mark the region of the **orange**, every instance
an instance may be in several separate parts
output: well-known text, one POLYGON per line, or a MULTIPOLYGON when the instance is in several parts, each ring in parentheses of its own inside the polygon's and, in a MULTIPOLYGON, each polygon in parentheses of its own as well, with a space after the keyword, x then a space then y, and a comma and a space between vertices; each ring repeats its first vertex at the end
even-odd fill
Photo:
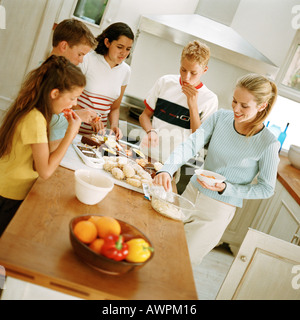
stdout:
POLYGON ((98 239, 95 239, 91 244, 90 242, 89 248, 96 252, 96 253, 100 254, 101 250, 102 247, 104 243, 104 239, 96 238, 98 239))
POLYGON ((101 216, 89 216, 91 217, 87 220, 93 222, 96 226, 96 223, 100 217, 101 216))
POLYGON ((98 235, 100 238, 104 238, 109 235, 111 234, 116 235, 120 235, 121 231, 121 227, 118 221, 115 219, 111 217, 107 216, 102 216, 94 220, 96 221, 95 223, 98 231, 98 235))
POLYGON ((90 221, 84 220, 77 222, 73 230, 74 233, 77 238, 84 243, 90 243, 96 239, 97 237, 97 229, 94 223, 90 221))

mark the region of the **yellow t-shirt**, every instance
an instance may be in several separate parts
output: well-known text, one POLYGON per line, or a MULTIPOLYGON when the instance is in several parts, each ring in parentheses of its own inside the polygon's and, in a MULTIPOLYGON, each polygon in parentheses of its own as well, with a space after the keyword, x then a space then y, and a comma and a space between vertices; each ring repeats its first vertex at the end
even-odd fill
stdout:
POLYGON ((23 200, 38 177, 38 173, 33 169, 33 158, 31 144, 40 143, 48 143, 47 132, 47 125, 46 120, 42 113, 36 109, 34 109, 22 118, 16 128, 13 138, 12 149, 10 154, 0 158, 0 195, 6 198, 18 200, 23 200))

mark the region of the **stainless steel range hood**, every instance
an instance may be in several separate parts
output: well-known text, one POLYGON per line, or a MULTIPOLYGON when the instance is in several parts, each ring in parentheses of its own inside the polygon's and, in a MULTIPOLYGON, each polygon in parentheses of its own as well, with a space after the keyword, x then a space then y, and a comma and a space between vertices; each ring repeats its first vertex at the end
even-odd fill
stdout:
POLYGON ((139 32, 143 31, 175 43, 184 46, 190 41, 197 39, 207 44, 211 50, 211 56, 251 72, 254 72, 268 76, 270 78, 275 79, 277 73, 279 68, 274 64, 234 30, 232 28, 202 16, 196 14, 192 15, 145 15, 141 17, 139 28, 139 32))

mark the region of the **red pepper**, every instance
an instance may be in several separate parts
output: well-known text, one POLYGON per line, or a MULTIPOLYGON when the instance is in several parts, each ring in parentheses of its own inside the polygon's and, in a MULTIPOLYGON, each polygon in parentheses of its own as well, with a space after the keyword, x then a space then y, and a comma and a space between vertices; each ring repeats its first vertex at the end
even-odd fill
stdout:
POLYGON ((122 235, 117 236, 115 235, 110 235, 104 238, 104 243, 101 249, 101 254, 109 258, 114 260, 119 261, 123 260, 128 254, 128 246, 125 242, 124 244, 124 239, 122 235))

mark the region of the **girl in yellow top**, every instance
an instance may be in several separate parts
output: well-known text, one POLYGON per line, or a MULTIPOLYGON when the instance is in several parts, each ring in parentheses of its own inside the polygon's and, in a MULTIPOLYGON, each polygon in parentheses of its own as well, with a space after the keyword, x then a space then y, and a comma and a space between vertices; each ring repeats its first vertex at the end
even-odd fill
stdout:
POLYGON ((65 135, 55 152, 50 153, 48 141, 49 133, 49 124, 53 114, 59 114, 65 109, 77 104, 77 100, 86 84, 86 80, 80 69, 63 57, 52 55, 41 66, 30 73, 22 86, 17 98, 8 111, 0 128, 0 235, 1 235, 38 177, 45 179, 49 178, 58 166, 79 129, 82 120, 71 110, 68 117, 69 124, 65 135))

